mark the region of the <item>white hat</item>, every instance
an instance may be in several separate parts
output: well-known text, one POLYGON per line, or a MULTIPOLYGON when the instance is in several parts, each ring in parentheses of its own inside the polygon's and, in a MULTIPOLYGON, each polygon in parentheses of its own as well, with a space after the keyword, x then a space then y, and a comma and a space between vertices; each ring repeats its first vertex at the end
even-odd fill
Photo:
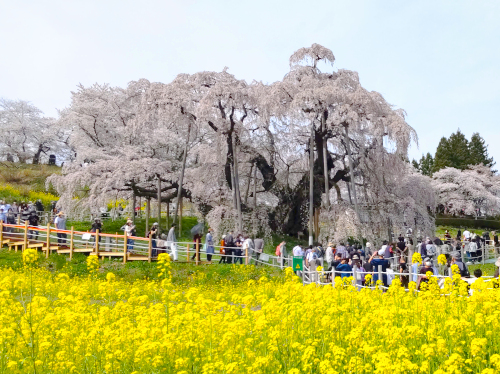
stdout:
POLYGON ((371 248, 371 243, 369 242, 366 243, 366 248, 371 248))

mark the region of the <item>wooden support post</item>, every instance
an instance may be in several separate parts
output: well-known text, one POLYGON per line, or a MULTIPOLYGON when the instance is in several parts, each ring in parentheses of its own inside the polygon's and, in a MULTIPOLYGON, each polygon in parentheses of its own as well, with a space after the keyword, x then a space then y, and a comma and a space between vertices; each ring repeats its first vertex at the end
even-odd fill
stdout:
POLYGON ((17 218, 17 225, 20 225, 21 221, 21 214, 19 211, 17 218))
POLYGON ((195 261, 196 265, 199 265, 199 255, 200 257, 199 250, 199 239, 197 239, 196 242, 196 253, 195 251, 196 256, 195 261))
POLYGON ((245 250, 245 265, 248 265, 248 247, 246 247, 245 250))
POLYGON ((170 224, 169 220, 170 212, 170 202, 167 202, 166 211, 166 225, 165 227, 167 232, 169 230, 170 224))
POLYGON ((190 248, 190 244, 188 242, 187 247, 187 261, 189 264, 190 260, 189 252, 190 248))
POLYGON ((150 209, 150 205, 151 199, 149 198, 147 198, 146 203, 146 213, 145 222, 146 224, 145 231, 146 236, 149 231, 149 227, 150 209))
POLYGON ((379 279, 382 283, 383 285, 382 270, 382 265, 379 265, 378 268, 378 281, 379 279))
POLYGON ((150 232, 149 236, 148 251, 148 263, 151 263, 152 255, 152 235, 150 232))
POLYGON ((124 235, 124 244, 123 249, 124 253, 123 258, 123 263, 125 264, 127 261, 127 245, 127 233, 125 230, 124 235))
POLYGON ((3 231, 4 229, 3 224, 3 220, 0 220, 0 249, 3 248, 3 231))
POLYGON ((183 236, 182 235, 182 216, 183 200, 182 196, 181 196, 179 204, 179 237, 183 236))
MULTIPOLYGON (((26 219, 24 227, 24 239, 23 250, 24 250, 28 248, 28 222, 26 219)), ((16 246, 16 250, 17 252, 17 248, 16 246)))
POLYGON ((353 267, 353 277, 352 284, 355 288, 357 284, 357 270, 356 272, 357 267, 353 267))
POLYGON ((99 252, 99 231, 100 230, 96 229, 95 236, 95 252, 98 256, 99 252))
POLYGON ((47 230, 46 247, 47 245, 46 252, 46 258, 50 257, 49 256, 50 250, 50 232, 51 230, 50 221, 47 225, 47 230))
POLYGON ((159 175, 158 174, 157 189, 157 194, 158 208, 157 206, 158 212, 158 235, 160 234, 162 225, 161 222, 161 180, 159 175))
POLYGON ((70 261, 71 261, 73 257, 74 245, 74 228, 72 225, 71 229, 70 238, 70 261))

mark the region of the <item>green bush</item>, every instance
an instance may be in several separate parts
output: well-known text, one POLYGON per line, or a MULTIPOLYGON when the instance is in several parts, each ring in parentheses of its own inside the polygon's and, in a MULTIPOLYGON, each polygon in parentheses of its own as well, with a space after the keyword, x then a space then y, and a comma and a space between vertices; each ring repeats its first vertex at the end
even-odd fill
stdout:
POLYGON ((447 218, 437 217, 436 220, 436 226, 448 226, 464 228, 475 229, 496 230, 500 230, 500 221, 486 220, 481 219, 477 220, 468 218, 447 218))

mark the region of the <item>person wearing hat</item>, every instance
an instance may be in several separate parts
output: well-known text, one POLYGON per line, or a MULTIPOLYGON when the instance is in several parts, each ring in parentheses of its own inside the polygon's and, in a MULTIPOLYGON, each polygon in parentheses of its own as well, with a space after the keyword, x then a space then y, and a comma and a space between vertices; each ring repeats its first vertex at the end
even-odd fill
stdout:
MULTIPOLYGON (((54 221, 54 224, 57 230, 66 230, 66 221, 67 221, 63 211, 60 211, 57 215, 54 221)), ((58 244, 62 244, 64 246, 66 243, 67 234, 58 232, 57 234, 58 240, 58 244)))
POLYGON ((134 244, 134 240, 128 237, 133 236, 135 236, 135 230, 136 228, 132 220, 128 219, 125 225, 121 227, 121 230, 123 230, 125 235, 127 235, 127 252, 134 249, 133 248, 134 244))

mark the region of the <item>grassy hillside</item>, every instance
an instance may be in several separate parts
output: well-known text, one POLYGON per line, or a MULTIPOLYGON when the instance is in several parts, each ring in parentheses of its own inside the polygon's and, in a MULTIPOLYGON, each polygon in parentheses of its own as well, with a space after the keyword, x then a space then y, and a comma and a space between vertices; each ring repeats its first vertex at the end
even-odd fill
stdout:
POLYGON ((55 191, 51 190, 47 191, 45 187, 45 182, 47 177, 55 173, 60 173, 61 168, 56 166, 42 165, 23 164, 7 162, 0 162, 0 198, 10 202, 14 201, 23 202, 34 201, 40 199, 44 205, 48 207, 51 201, 57 199, 55 191))

